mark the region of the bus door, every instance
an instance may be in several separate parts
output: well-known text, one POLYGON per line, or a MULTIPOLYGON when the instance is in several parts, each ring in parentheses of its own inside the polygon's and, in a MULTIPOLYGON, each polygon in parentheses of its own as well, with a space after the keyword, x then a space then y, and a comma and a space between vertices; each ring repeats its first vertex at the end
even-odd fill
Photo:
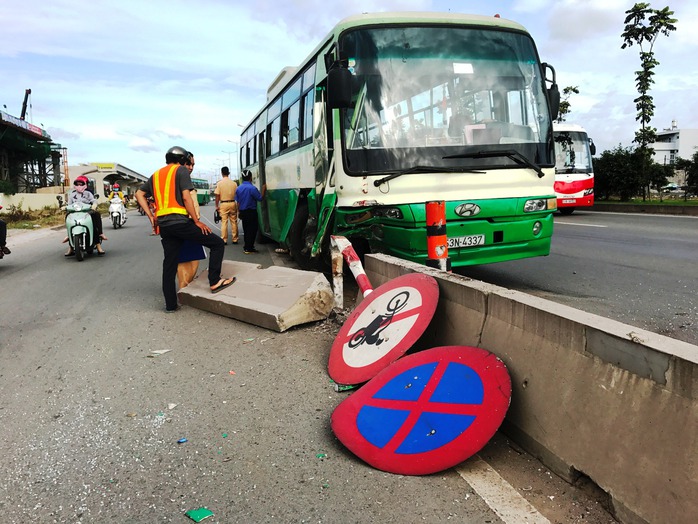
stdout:
MULTIPOLYGON (((259 190, 262 191, 262 187, 266 184, 266 170, 265 166, 266 144, 266 131, 262 131, 258 136, 258 142, 257 146, 259 154, 259 190)), ((267 198, 263 198, 260 203, 261 219, 261 232, 270 237, 271 233, 268 203, 267 198)))
POLYGON ((332 111, 327 104, 326 92, 327 87, 325 82, 316 90, 314 112, 314 129, 313 150, 315 175, 315 208, 311 215, 317 217, 315 234, 311 251, 313 257, 317 255, 325 238, 337 201, 335 186, 336 167, 335 162, 337 156, 333 148, 332 117, 332 111))

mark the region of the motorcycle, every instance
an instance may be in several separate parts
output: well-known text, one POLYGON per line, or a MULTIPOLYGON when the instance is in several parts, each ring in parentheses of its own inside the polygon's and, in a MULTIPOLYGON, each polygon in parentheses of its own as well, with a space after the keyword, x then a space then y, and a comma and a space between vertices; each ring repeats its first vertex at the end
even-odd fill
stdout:
POLYGON ((127 219, 126 214, 126 209, 122 200, 117 197, 115 197, 110 200, 109 212, 109 216, 115 230, 116 229, 122 227, 127 219))
MULTIPOLYGON (((91 209, 91 205, 79 202, 65 206, 66 212, 66 217, 65 221, 69 245, 73 250, 78 261, 84 260, 85 254, 92 254, 98 244, 98 240, 95 235, 92 219, 88 211, 91 209)), ((59 204, 62 204, 62 200, 59 196, 59 204)))

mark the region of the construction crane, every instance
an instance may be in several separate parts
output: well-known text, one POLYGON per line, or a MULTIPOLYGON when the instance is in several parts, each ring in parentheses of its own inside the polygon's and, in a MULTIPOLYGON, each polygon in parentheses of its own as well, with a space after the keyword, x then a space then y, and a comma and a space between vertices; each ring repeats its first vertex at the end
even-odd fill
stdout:
POLYGON ((31 89, 26 89, 23 103, 21 113, 20 120, 25 120, 29 95, 31 94, 31 89))

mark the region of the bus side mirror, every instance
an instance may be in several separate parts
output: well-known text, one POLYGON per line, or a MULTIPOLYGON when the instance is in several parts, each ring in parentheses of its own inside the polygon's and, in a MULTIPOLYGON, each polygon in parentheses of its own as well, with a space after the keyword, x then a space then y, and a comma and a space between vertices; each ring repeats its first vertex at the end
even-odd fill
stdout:
POLYGON ((551 116, 555 121, 559 115, 560 104, 561 98, 559 90, 557 84, 553 84, 547 91, 550 108, 551 112, 551 116))
POLYGON ((589 138, 589 142, 590 152, 593 157, 596 153, 596 147, 593 141, 593 139, 589 138))
POLYGON ((328 107, 331 109, 349 108, 351 102, 352 73, 346 68, 340 67, 336 67, 328 71, 327 90, 328 107))
POLYGON ((547 96, 551 113, 551 120, 557 120, 559 116, 559 113, 561 97, 559 89, 556 80, 556 73, 554 68, 549 63, 543 63, 542 65, 544 72, 545 83, 550 82, 550 87, 547 88, 547 96), (553 78, 548 78, 548 72, 550 72, 553 78))

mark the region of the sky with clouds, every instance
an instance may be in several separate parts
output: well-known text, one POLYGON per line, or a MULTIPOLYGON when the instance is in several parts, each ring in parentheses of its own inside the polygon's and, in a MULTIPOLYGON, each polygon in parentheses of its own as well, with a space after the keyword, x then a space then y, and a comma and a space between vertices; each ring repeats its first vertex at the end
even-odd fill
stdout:
MULTIPOLYGON (((221 166, 235 161, 240 132, 263 104, 267 87, 285 65, 298 66, 339 19, 356 13, 382 11, 437 11, 492 15, 496 13, 523 24, 534 37, 542 60, 555 66, 560 87, 577 86, 581 93, 570 98, 572 111, 566 120, 585 125, 600 151, 631 144, 637 127, 635 73, 640 66, 638 46, 621 50, 625 13, 635 2, 620 0, 355 0, 351 2, 332 0, 199 0, 193 1, 165 0, 5 0, 0 3, 0 109, 19 117, 26 88, 32 89, 27 120, 45 129, 54 141, 67 148, 70 165, 93 162, 116 162, 147 176, 164 163, 164 151, 176 144, 195 152, 199 176, 217 177, 221 166)), ((658 10, 668 5, 678 20, 676 31, 658 40, 653 51, 659 64, 651 93, 656 107, 652 125, 661 130, 676 120, 680 127, 698 129, 698 2, 687 0, 649 3, 658 10)))

